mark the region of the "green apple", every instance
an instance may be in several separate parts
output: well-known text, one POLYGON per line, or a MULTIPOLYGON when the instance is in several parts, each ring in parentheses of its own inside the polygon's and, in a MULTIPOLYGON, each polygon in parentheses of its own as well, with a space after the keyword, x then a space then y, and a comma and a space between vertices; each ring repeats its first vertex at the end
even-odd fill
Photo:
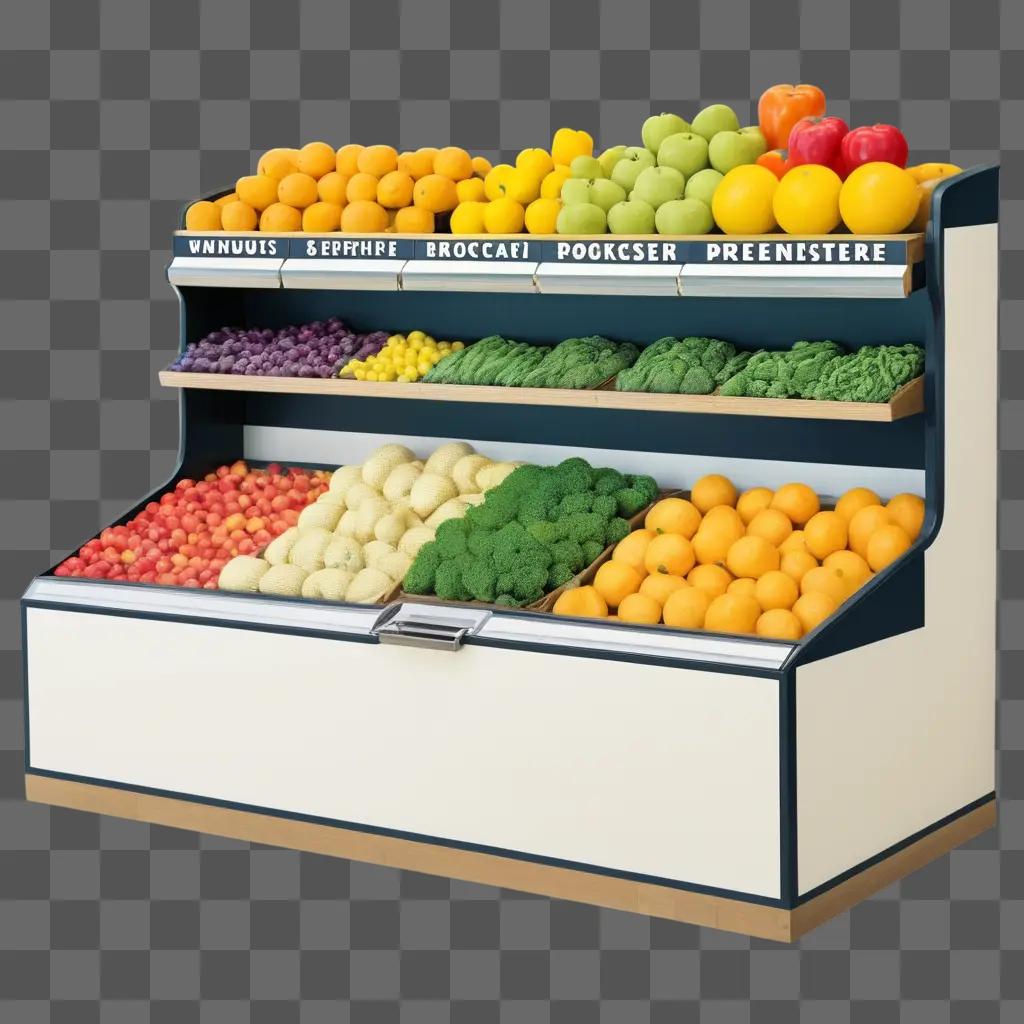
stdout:
POLYGON ((616 203, 608 212, 608 228, 611 233, 640 235, 653 233, 655 229, 655 210, 647 203, 641 200, 630 200, 616 203))
POLYGON ((606 232, 606 215, 604 210, 594 204, 585 202, 565 206, 560 210, 556 222, 556 232, 560 234, 600 234, 606 232))
POLYGON ((590 202, 590 180, 570 177, 563 182, 560 192, 561 201, 566 205, 572 205, 590 202))
POLYGON ((626 199, 626 193, 624 189, 613 181, 607 178, 598 178, 590 181, 590 202, 600 207, 607 212, 613 205, 626 199))
POLYGON ((615 164, 621 158, 627 147, 623 145, 610 147, 601 154, 598 159, 604 171, 604 176, 610 178, 612 170, 615 164))
POLYGON ((723 131, 737 131, 740 127, 738 119, 734 111, 725 104, 713 104, 701 110, 693 120, 691 127, 692 131, 702 136, 710 143, 715 135, 723 131))
POLYGON ((627 191, 632 189, 640 172, 644 169, 655 165, 655 156, 645 147, 634 147, 627 147, 613 168, 611 178, 614 182, 627 191))
POLYGON ((598 159, 592 156, 580 155, 573 159, 570 165, 570 177, 589 179, 607 177, 606 172, 598 159))
POLYGON ((674 168, 663 166, 648 167, 639 173, 629 200, 642 200, 656 210, 664 203, 682 198, 685 182, 683 174, 674 168))
POLYGON ((658 152, 657 161, 658 165, 676 169, 687 178, 708 166, 708 143, 704 137, 693 132, 684 132, 669 136, 663 142, 658 152))
POLYGON ((673 134, 690 131, 690 127, 684 119, 674 113, 661 113, 647 118, 643 124, 641 134, 644 145, 652 154, 656 155, 663 140, 673 134))
POLYGON ((713 227, 713 218, 709 207, 699 200, 683 198, 669 201, 660 206, 656 212, 655 223, 658 233, 669 235, 707 234, 713 227))
POLYGON ((716 134, 709 143, 709 156, 712 167, 724 174, 735 167, 754 163, 758 157, 764 153, 766 148, 765 139, 758 128, 745 128, 738 131, 723 131, 716 134))
POLYGON ((708 168, 688 178, 684 191, 684 198, 698 200, 704 203, 710 209, 713 195, 724 175, 716 170, 708 168))

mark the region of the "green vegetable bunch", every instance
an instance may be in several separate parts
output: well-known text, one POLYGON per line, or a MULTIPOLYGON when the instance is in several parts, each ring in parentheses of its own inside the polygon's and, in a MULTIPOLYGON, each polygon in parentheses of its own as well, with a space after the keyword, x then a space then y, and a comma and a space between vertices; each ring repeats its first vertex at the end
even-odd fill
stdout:
POLYGON ((798 341, 791 349, 778 351, 760 351, 753 354, 742 369, 723 383, 719 394, 732 397, 812 398, 814 389, 829 363, 842 355, 841 347, 833 341, 798 341))
POLYGON ((546 388, 591 389, 635 363, 639 352, 638 347, 630 343, 617 343, 599 336, 566 339, 548 351, 543 360, 525 376, 521 386, 546 388))
POLYGON ((563 584, 597 558, 608 545, 615 544, 629 533, 628 519, 656 499, 659 488, 651 476, 623 475, 614 469, 595 468, 581 458, 570 458, 553 467, 527 465, 517 468, 499 485, 488 492, 483 503, 468 510, 464 518, 446 520, 437 528, 435 540, 421 547, 402 584, 406 592, 459 601, 474 600, 516 607, 532 603, 563 584))
POLYGON ((738 352, 732 344, 718 339, 698 337, 675 338, 666 336, 643 349, 634 365, 619 373, 616 383, 618 391, 706 395, 743 368, 750 356, 748 352, 738 352))
POLYGON ((812 397, 819 400, 854 402, 887 402, 898 389, 924 371, 924 352, 921 347, 911 344, 895 346, 865 346, 852 353, 830 362, 814 387, 812 397))

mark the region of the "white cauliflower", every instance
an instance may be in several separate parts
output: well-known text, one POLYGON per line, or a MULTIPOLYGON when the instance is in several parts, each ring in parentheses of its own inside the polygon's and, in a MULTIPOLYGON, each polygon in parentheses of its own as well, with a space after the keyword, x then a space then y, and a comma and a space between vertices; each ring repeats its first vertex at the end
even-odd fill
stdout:
POLYGON ((477 454, 470 454, 462 457, 455 463, 451 474, 460 494, 471 493, 477 491, 476 479, 477 475, 482 468, 491 464, 491 460, 484 456, 477 454))
POLYGON ((382 489, 383 496, 389 501, 394 502, 408 495, 413 485, 422 472, 422 468, 416 466, 412 463, 403 463, 396 466, 389 474, 383 484, 382 489))
POLYGON ((264 559, 248 555, 239 555, 227 562, 221 570, 218 579, 218 589, 237 592, 256 592, 259 588, 259 584, 262 577, 271 567, 270 563, 264 559))
POLYGON ((469 506, 459 498, 452 498, 445 502, 426 519, 425 525, 435 529, 444 521, 455 518, 462 518, 469 506))
POLYGON ((463 457, 474 453, 473 447, 465 442, 449 442, 437 448, 426 461, 424 472, 438 474, 444 476, 451 477, 455 464, 463 457))
POLYGON ((302 585, 308 574, 304 569, 297 565, 289 564, 283 564, 270 567, 262 576, 259 582, 259 589, 261 593, 279 596, 297 597, 301 595, 302 585))
POLYGON ((336 536, 344 536, 355 537, 357 511, 349 509, 343 513, 334 532, 336 536))
POLYGON ((345 494, 345 500, 347 508, 351 510, 356 510, 365 501, 375 497, 380 497, 379 492, 362 481, 357 481, 348 488, 345 494))
POLYGON ((392 512, 402 515, 407 528, 418 525, 422 525, 423 520, 412 510, 409 497, 399 499, 392 503, 392 512))
POLYGON ((476 479, 477 488, 483 492, 490 490, 497 486, 510 474, 523 463, 519 462, 500 462, 484 466, 478 473, 476 479))
POLYGON ((308 575, 302 583, 300 596, 308 598, 320 598, 337 601, 343 601, 348 588, 355 577, 356 573, 338 568, 325 568, 308 575))
POLYGON ((400 551, 392 551, 377 559, 375 567, 383 572, 398 584, 402 581, 412 563, 411 557, 400 551))
POLYGON ((416 457, 414 453, 405 446, 397 444, 386 444, 375 450, 363 464, 361 475, 363 482, 379 491, 394 468, 401 464, 409 462, 416 457))
POLYGON ((330 492, 338 493, 343 496, 349 487, 358 481, 361 481, 361 471, 362 467, 359 465, 350 465, 336 469, 332 475, 330 480, 329 487, 330 492))
POLYGON ((374 537, 374 529, 378 521, 389 514, 391 510, 389 504, 382 498, 377 497, 363 502, 355 512, 355 538, 362 543, 369 541, 374 537))
POLYGON ((380 601, 395 588, 395 583, 387 574, 376 568, 367 567, 361 570, 355 577, 347 589, 345 595, 345 600, 355 603, 375 603, 380 601))
POLYGON ((364 561, 366 567, 375 568, 379 559, 391 553, 396 552, 394 546, 383 541, 374 540, 364 545, 362 553, 364 561))
POLYGON ((334 568, 343 569, 353 573, 357 572, 364 567, 365 563, 363 556, 361 544, 352 537, 335 535, 323 553, 323 560, 325 568, 334 568))
POLYGON ((297 527, 291 527, 269 543, 263 552, 263 557, 270 565, 285 564, 288 560, 289 552, 299 536, 299 531, 297 527))
POLYGON ((406 523, 404 513, 392 511, 377 520, 374 529, 374 537, 378 540, 384 541, 394 546, 398 543, 408 527, 406 523))
POLYGON ((303 569, 307 574, 324 568, 324 552, 333 539, 332 534, 326 529, 319 527, 312 527, 307 530, 300 531, 299 537, 292 547, 289 553, 289 563, 303 569))
POLYGON ((316 500, 317 504, 335 505, 340 507, 341 511, 344 511, 346 507, 345 503, 344 496, 341 492, 327 490, 320 495, 316 500))
POLYGON ((300 513, 297 522, 301 532, 313 527, 319 527, 332 532, 336 527, 344 510, 342 504, 332 503, 322 503, 317 501, 303 509, 300 513))
POLYGON ((432 528, 425 526, 415 526, 406 531, 398 545, 399 550, 411 558, 415 558, 422 546, 434 540, 435 532, 432 528))
POLYGON ((422 518, 426 518, 446 501, 457 496, 458 492, 455 484, 450 477, 426 470, 415 482, 410 493, 410 503, 414 512, 422 518))

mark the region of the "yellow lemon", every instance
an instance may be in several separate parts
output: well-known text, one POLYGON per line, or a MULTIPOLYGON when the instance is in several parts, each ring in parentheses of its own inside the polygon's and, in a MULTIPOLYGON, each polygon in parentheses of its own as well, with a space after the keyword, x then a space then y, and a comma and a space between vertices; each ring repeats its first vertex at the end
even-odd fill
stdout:
POLYGON ((951 163, 929 162, 905 168, 907 172, 919 183, 923 183, 932 179, 949 177, 961 173, 962 168, 951 163))
POLYGON ((504 195, 504 186, 508 178, 516 170, 511 164, 497 164, 484 176, 485 195, 490 202, 500 198, 504 195))
POLYGON ((843 221, 854 234, 888 234, 902 232, 910 224, 918 210, 920 195, 918 183, 909 172, 891 163, 877 161, 862 165, 854 170, 842 185, 838 203, 843 221))
POLYGON ((460 203, 467 202, 482 202, 485 198, 485 188, 483 179, 476 177, 472 177, 460 181, 456 183, 456 193, 460 203))
POLYGON ((508 175, 502 185, 502 197, 510 198, 525 206, 531 202, 539 196, 541 182, 539 178, 524 170, 517 169, 508 175))
POLYGON ((501 234, 519 233, 523 230, 525 216, 523 206, 514 200, 506 197, 498 199, 486 205, 484 213, 484 227, 488 233, 501 234))
POLYGON ((827 234, 834 230, 840 222, 839 199, 842 181, 832 169, 824 166, 808 164, 796 167, 788 171, 780 181, 774 193, 772 205, 774 216, 782 230, 791 234, 827 234))
POLYGON ((548 152, 540 148, 529 148, 523 150, 516 156, 515 167, 539 179, 543 179, 554 167, 552 159, 548 152))
POLYGON ((726 174, 716 188, 712 200, 712 212, 716 223, 726 234, 760 234, 772 231, 777 226, 773 209, 773 199, 780 180, 766 167, 752 164, 735 167, 726 174))
POLYGON ((525 226, 528 233, 535 234, 555 234, 555 227, 558 214, 561 208, 561 202, 555 198, 537 198, 530 203, 525 212, 525 226))
POLYGON ((561 165, 568 166, 577 155, 593 155, 593 138, 585 131, 568 128, 560 128, 554 133, 551 150, 551 156, 555 165, 561 165))
POLYGON ((563 182, 572 175, 568 166, 558 166, 548 173, 541 181, 540 196, 543 198, 559 198, 563 182))
POLYGON ((460 202, 450 217, 450 229, 452 234, 481 234, 485 232, 484 217, 488 204, 483 202, 475 201, 460 202))

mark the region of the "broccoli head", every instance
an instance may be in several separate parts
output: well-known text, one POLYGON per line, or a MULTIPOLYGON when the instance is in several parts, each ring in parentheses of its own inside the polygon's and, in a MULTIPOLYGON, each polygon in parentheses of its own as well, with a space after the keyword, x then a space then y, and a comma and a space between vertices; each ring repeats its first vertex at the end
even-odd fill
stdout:
POLYGON ((512 592, 513 596, 527 603, 535 601, 542 597, 548 576, 547 569, 533 563, 523 563, 512 571, 513 579, 513 585, 512 592))
POLYGON ((562 496, 574 493, 591 491, 595 477, 593 469, 583 458, 574 457, 565 460, 553 468, 552 473, 557 489, 562 496))
POLYGON ((491 565, 482 559, 476 559, 462 570, 462 583, 464 587, 475 600, 486 602, 492 602, 496 595, 497 574, 491 565))
POLYGON ((563 530, 559 523, 543 520, 537 520, 527 524, 526 528, 528 533, 537 541, 546 546, 550 546, 560 539, 563 530))
POLYGON ((608 545, 612 545, 616 544, 628 535, 630 531, 629 523, 624 518, 618 517, 614 517, 608 524, 605 535, 605 540, 608 545))
POLYGON ((526 602, 516 598, 510 593, 505 592, 498 595, 495 599, 493 603, 500 606, 517 608, 523 606, 526 602))
POLYGON ((565 564, 556 562, 548 570, 547 590, 554 590, 570 581, 574 575, 573 571, 565 564))
POLYGON ((435 542, 429 542, 421 547, 413 563, 407 572, 403 582, 403 588, 407 593, 417 595, 425 595, 433 593, 435 588, 435 573, 441 561, 435 542))
POLYGON ((591 511, 594 498, 590 492, 576 492, 567 494, 558 504, 556 511, 559 518, 568 517, 574 513, 591 511))
POLYGON ((714 389, 715 385, 714 380, 710 372, 702 366, 691 366, 678 383, 677 390, 679 394, 700 395, 709 395, 714 389))
POLYGON ((626 478, 616 470, 608 468, 604 468, 595 471, 594 490, 597 495, 612 495, 619 490, 627 486, 626 478))
POLYGON ((471 531, 467 539, 467 547, 470 553, 480 558, 490 558, 492 552, 495 534, 495 531, 479 529, 471 531))
POLYGON ((435 576, 435 594, 444 600, 461 601, 469 600, 471 595, 463 583, 463 567, 461 561, 457 559, 450 559, 441 562, 437 568, 435 576))
POLYGON ((497 574, 496 583, 496 588, 499 593, 510 593, 514 585, 514 579, 511 572, 502 572, 497 574))
POLYGON ((654 478, 648 475, 635 475, 628 478, 630 487, 639 491, 645 496, 645 503, 649 503, 653 501, 657 498, 659 491, 658 485, 654 478))
POLYGON ((649 503, 643 493, 635 487, 628 487, 616 492, 617 508, 621 516, 630 518, 638 513, 649 503))
POLYGON ((549 520, 556 508, 552 499, 540 493, 534 493, 522 497, 519 502, 517 517, 520 524, 524 525, 549 520))
POLYGON ((445 559, 455 558, 467 552, 468 548, 467 543, 466 523, 461 519, 448 519, 439 525, 436 530, 434 543, 441 557, 445 559))
POLYGON ((582 544, 586 540, 603 541, 606 525, 605 521, 598 514, 590 512, 575 513, 567 517, 565 521, 567 538, 582 544))
POLYGON ((581 545, 585 563, 589 565, 598 559, 604 551, 605 547, 600 541, 588 540, 581 545))
POLYGON ((568 567, 574 573, 580 571, 586 563, 582 547, 576 540, 561 540, 551 546, 551 553, 556 564, 562 564, 568 567))
POLYGON ((465 520, 473 529, 498 530, 514 519, 516 514, 516 503, 513 496, 505 492, 499 487, 487 493, 485 500, 482 504, 470 507, 466 513, 465 520))

